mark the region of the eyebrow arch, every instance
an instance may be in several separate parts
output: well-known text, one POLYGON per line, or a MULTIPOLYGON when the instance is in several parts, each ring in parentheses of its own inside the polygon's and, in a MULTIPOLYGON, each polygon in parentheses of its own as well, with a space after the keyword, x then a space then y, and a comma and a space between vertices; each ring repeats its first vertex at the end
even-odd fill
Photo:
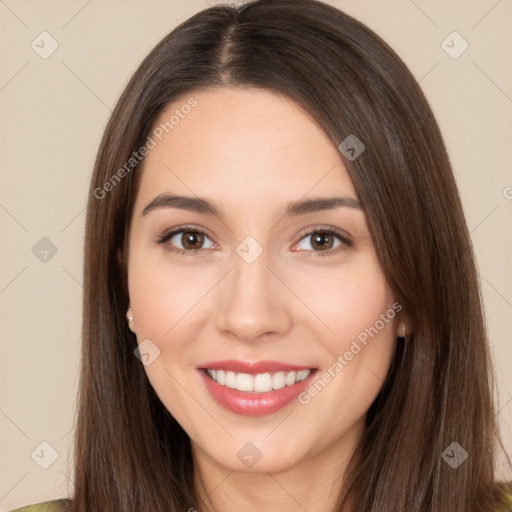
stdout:
MULTIPOLYGON (((221 208, 215 204, 203 198, 168 194, 160 194, 151 201, 143 210, 142 215, 145 215, 154 210, 165 208, 177 208, 215 216, 222 218, 221 208)), ((357 199, 349 197, 329 197, 325 198, 302 199, 292 203, 287 206, 284 217, 294 217, 314 212, 334 209, 340 207, 347 207, 362 211, 363 210, 361 202, 357 199)))

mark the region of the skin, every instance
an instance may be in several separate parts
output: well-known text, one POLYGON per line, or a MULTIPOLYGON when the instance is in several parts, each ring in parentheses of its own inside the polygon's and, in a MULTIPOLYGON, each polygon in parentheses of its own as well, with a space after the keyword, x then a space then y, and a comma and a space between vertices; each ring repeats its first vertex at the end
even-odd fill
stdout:
MULTIPOLYGON (((319 375, 348 350, 353 340, 391 307, 395 299, 377 259, 363 210, 345 207, 309 213, 293 218, 283 217, 287 204, 304 198, 341 196, 358 198, 337 148, 307 113, 289 99, 264 90, 244 88, 220 88, 193 93, 198 104, 146 156, 130 228, 127 261, 132 320, 129 325, 140 343, 148 338, 160 349, 160 356, 144 369, 159 398, 191 438, 195 463, 205 481, 209 499, 218 510, 270 511, 332 511, 346 464, 364 430, 365 414, 380 390, 391 361, 396 337, 402 335, 403 318, 395 317, 305 406, 295 400, 276 413, 256 418, 234 414, 218 404, 207 391, 196 367, 204 362, 228 359, 258 360, 267 359, 319 368, 319 375), (157 208, 143 216, 143 208, 161 193, 204 197, 222 207, 223 218, 175 208, 157 208), (170 252, 155 239, 185 223, 208 234, 194 243, 199 250, 192 252, 181 232, 166 245, 189 249, 186 255, 170 252), (313 236, 304 236, 310 228, 336 228, 352 237, 351 247, 334 237, 323 249, 313 245, 313 236), (264 250, 252 264, 237 255, 237 246, 250 234, 264 250), (261 459, 249 469, 236 457, 239 450, 249 441, 261 451, 261 459)), ((169 105, 157 123, 168 119, 171 113, 185 103, 189 96, 169 105)))

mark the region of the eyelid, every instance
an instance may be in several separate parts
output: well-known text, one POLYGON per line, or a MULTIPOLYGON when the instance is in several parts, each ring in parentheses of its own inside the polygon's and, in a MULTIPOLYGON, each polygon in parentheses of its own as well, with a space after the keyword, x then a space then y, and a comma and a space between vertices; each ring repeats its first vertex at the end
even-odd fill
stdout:
POLYGON ((181 255, 195 255, 198 253, 208 254, 211 250, 209 251, 202 249, 185 250, 178 247, 170 246, 171 245, 166 243, 177 234, 187 231, 199 233, 205 236, 211 240, 213 244, 218 245, 218 242, 215 241, 215 238, 210 235, 207 230, 193 225, 182 225, 166 230, 163 234, 158 236, 154 241, 157 245, 162 245, 168 252, 172 252, 181 255))
POLYGON ((353 238, 349 233, 333 226, 327 225, 316 225, 316 224, 303 229, 305 230, 300 234, 299 242, 303 238, 316 232, 329 232, 335 234, 347 242, 352 242, 353 238))
POLYGON ((341 242, 340 246, 335 248, 323 251, 299 250, 294 252, 308 253, 309 255, 328 256, 338 254, 339 250, 348 249, 353 246, 353 237, 346 231, 327 225, 316 225, 305 228, 305 232, 300 235, 299 241, 294 244, 294 246, 301 242, 306 237, 318 232, 322 232, 332 234, 338 238, 341 242))
POLYGON ((181 225, 174 228, 171 228, 164 231, 163 235, 159 236, 158 239, 168 239, 180 232, 185 231, 197 232, 205 235, 209 237, 213 242, 214 236, 210 235, 208 231, 203 228, 199 227, 195 225, 191 225, 185 224, 187 225, 181 225))
MULTIPOLYGON (((309 253, 312 255, 332 255, 337 254, 339 249, 348 248, 352 247, 353 243, 353 237, 348 233, 343 230, 327 225, 313 225, 303 230, 298 241, 294 243, 292 247, 298 244, 306 237, 318 232, 324 232, 335 235, 341 241, 341 245, 336 248, 323 251, 300 250, 294 252, 309 253)), ((186 231, 201 233, 210 239, 214 244, 219 245, 215 238, 209 234, 207 230, 194 225, 182 225, 165 231, 163 235, 158 236, 155 242, 160 245, 163 245, 177 234, 186 231)), ((177 247, 167 247, 168 251, 181 254, 194 255, 198 253, 211 252, 204 249, 183 250, 177 247)))

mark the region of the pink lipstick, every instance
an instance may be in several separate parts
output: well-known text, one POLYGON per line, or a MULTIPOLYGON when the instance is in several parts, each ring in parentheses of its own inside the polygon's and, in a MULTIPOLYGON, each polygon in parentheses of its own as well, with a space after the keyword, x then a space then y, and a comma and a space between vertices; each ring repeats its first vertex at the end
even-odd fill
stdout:
POLYGON ((225 360, 201 364, 197 368, 209 393, 221 406, 234 413, 247 416, 261 416, 271 414, 285 407, 310 385, 317 369, 310 366, 296 365, 275 361, 262 360, 257 362, 234 360, 225 360))

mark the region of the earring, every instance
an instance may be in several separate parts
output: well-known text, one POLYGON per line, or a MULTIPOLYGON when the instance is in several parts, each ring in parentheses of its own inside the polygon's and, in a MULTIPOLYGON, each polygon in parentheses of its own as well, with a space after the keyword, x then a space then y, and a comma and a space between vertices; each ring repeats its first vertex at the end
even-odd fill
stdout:
POLYGON ((134 318, 133 317, 132 311, 131 308, 129 308, 126 315, 128 322, 132 322, 134 318))
POLYGON ((403 325, 403 337, 405 341, 406 339, 406 331, 405 322, 403 325))

